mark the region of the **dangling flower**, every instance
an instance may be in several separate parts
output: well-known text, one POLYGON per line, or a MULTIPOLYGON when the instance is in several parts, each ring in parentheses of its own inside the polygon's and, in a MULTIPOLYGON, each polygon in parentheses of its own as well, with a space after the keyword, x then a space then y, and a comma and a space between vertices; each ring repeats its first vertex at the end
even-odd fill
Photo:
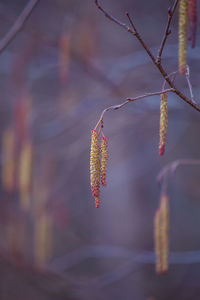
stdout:
POLYGON ((155 215, 154 224, 154 241, 155 245, 156 263, 156 272, 159 274, 164 274, 168 271, 168 267, 169 245, 169 214, 168 201, 168 197, 165 193, 161 195, 160 203, 160 207, 157 211, 155 215))
POLYGON ((184 75, 186 72, 186 61, 187 43, 187 32, 188 14, 188 0, 180 0, 179 13, 179 73, 184 75))
POLYGON ((101 182, 104 187, 107 185, 106 179, 107 171, 108 152, 108 141, 107 137, 102 137, 101 144, 101 182))
POLYGON ((188 5, 188 15, 190 31, 190 35, 189 39, 190 39, 192 43, 191 47, 193 48, 195 47, 196 39, 197 23, 198 15, 197 4, 197 0, 189 0, 188 5))
POLYGON ((161 221, 162 221, 161 226, 161 234, 162 252, 162 274, 165 274, 168 270, 168 265, 169 247, 169 212, 168 201, 169 203, 168 196, 165 194, 164 193, 161 197, 161 203, 160 207, 161 221))
POLYGON ((30 140, 27 140, 23 145, 21 150, 19 163, 19 184, 20 200, 21 208, 25 210, 29 209, 30 203, 30 194, 32 177, 33 151, 32 144, 30 140))
POLYGON ((90 177, 91 187, 92 193, 95 199, 96 207, 99 207, 100 203, 100 147, 98 143, 98 134, 96 130, 92 130, 91 133, 92 134, 91 139, 91 143, 90 162, 90 177))
POLYGON ((162 95, 161 93, 160 111, 160 135, 159 150, 159 154, 160 156, 164 155, 165 151, 166 137, 167 130, 168 114, 168 106, 167 95, 168 94, 164 93, 162 95))

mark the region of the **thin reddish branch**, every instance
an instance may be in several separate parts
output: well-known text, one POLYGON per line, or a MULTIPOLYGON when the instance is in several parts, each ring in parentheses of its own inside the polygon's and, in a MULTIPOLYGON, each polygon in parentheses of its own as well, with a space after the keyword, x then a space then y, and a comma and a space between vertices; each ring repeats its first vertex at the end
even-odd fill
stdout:
POLYGON ((38 4, 39 0, 30 0, 23 10, 20 15, 17 19, 14 24, 8 32, 0 41, 0 53, 3 51, 14 38, 16 35, 22 28, 25 22, 28 18, 36 5, 38 4))
POLYGON ((149 49, 146 45, 142 38, 136 29, 135 25, 134 24, 129 15, 130 14, 127 15, 131 24, 132 28, 132 29, 127 26, 127 25, 122 23, 115 18, 106 11, 105 10, 105 9, 101 7, 98 0, 95 0, 95 3, 99 10, 103 12, 106 17, 113 22, 117 24, 136 37, 156 67, 159 71, 162 76, 166 81, 169 85, 171 89, 173 89, 175 94, 185 102, 191 106, 196 110, 200 112, 200 108, 197 104, 187 97, 180 91, 175 87, 174 83, 170 80, 168 75, 166 71, 164 69, 161 64, 157 62, 157 61, 149 49))
POLYGON ((168 37, 170 34, 171 33, 170 28, 171 22, 176 9, 179 2, 179 0, 176 0, 172 8, 168 10, 168 20, 165 30, 164 36, 161 43, 159 50, 158 49, 157 62, 159 64, 161 64, 161 58, 164 47, 168 37))
POLYGON ((103 110, 102 114, 101 114, 100 118, 95 127, 94 130, 96 130, 99 125, 99 124, 103 122, 103 120, 105 113, 111 110, 117 110, 128 104, 128 103, 143 99, 144 98, 145 98, 162 94, 164 93, 175 92, 174 89, 167 89, 157 92, 147 93, 143 95, 138 96, 134 98, 128 98, 122 103, 118 105, 114 105, 107 108, 103 110))

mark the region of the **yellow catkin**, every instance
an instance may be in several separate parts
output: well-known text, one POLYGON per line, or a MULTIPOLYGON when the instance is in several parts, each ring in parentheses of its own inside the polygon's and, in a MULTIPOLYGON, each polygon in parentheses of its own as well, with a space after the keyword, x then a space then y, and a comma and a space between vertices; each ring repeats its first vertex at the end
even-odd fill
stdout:
POLYGON ((187 45, 187 33, 188 15, 188 0, 180 0, 179 11, 179 73, 184 75, 186 72, 186 63, 187 45))
POLYGON ((20 155, 19 174, 19 186, 20 200, 20 204, 22 209, 26 210, 29 208, 30 204, 30 194, 32 175, 32 162, 33 156, 32 145, 30 141, 27 141, 23 146, 20 155))
POLYGON ((35 245, 34 249, 35 253, 35 262, 38 267, 42 267, 50 258, 52 253, 52 221, 51 217, 45 214, 42 215, 38 217, 35 221, 35 229, 34 233, 35 241, 35 245))
POLYGON ((2 184, 6 191, 11 192, 14 190, 15 184, 15 140, 14 131, 11 129, 9 129, 4 132, 3 137, 2 146, 3 144, 3 152, 2 150, 3 156, 2 176, 2 184))
POLYGON ((166 139, 167 130, 168 116, 168 106, 167 95, 168 94, 164 93, 162 95, 161 93, 160 108, 160 133, 159 150, 159 154, 160 156, 164 155, 165 151, 166 139))
POLYGON ((100 147, 98 143, 98 134, 96 130, 92 130, 91 133, 91 142, 90 161, 90 180, 92 193, 95 199, 96 207, 99 207, 100 203, 100 147))
POLYGON ((106 179, 107 171, 108 154, 108 141, 107 137, 102 137, 101 144, 101 182, 104 187, 107 185, 106 179))
POLYGON ((161 234, 162 252, 162 274, 165 274, 168 270, 168 265, 169 247, 169 217, 168 196, 165 194, 163 194, 161 198, 161 203, 160 210, 162 223, 161 230, 161 234))
POLYGON ((155 215, 154 222, 154 244, 156 259, 156 272, 157 274, 161 274, 162 270, 162 253, 161 236, 160 226, 161 224, 161 217, 160 210, 157 210, 155 215))
POLYGON ((160 207, 157 211, 155 215, 154 224, 154 242, 155 246, 156 262, 156 272, 159 274, 166 274, 168 270, 169 245, 169 216, 168 197, 165 193, 161 195, 160 203, 160 207))

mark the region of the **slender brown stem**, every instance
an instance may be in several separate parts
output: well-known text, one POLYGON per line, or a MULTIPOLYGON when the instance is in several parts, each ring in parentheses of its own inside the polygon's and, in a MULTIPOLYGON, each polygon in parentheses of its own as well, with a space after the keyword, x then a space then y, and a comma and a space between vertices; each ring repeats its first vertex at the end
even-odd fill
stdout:
POLYGON ((134 34, 135 36, 138 40, 149 56, 154 63, 155 64, 156 64, 156 60, 155 58, 148 47, 147 46, 144 41, 141 37, 136 28, 129 14, 130 13, 126 13, 126 14, 133 29, 134 34))
POLYGON ((167 39, 171 32, 170 29, 171 22, 177 6, 179 1, 180 0, 175 0, 174 4, 172 8, 173 9, 169 9, 168 14, 168 21, 166 26, 165 31, 160 47, 158 51, 157 59, 157 63, 160 64, 161 64, 161 58, 164 47, 167 39))
POLYGON ((133 29, 130 29, 127 25, 122 23, 111 15, 101 7, 98 0, 95 0, 95 3, 99 10, 103 12, 106 17, 117 24, 136 37, 156 67, 159 71, 162 76, 166 81, 169 85, 171 89, 173 89, 175 94, 185 102, 195 109, 196 110, 200 112, 200 108, 197 104, 187 97, 180 91, 175 87, 174 83, 170 80, 168 75, 166 71, 164 69, 161 64, 157 62, 155 58, 152 54, 148 47, 146 45, 142 38, 136 29, 136 28, 132 20, 129 15, 130 14, 127 15, 133 29))
POLYGON ((0 41, 0 53, 3 51, 14 38, 16 35, 22 28, 25 22, 28 18, 36 5, 38 4, 39 0, 30 0, 23 10, 20 15, 17 19, 14 24, 8 32, 0 41))
POLYGON ((125 24, 121 22, 110 14, 103 8, 100 5, 98 0, 95 0, 95 3, 97 7, 105 16, 107 18, 118 25, 123 28, 127 31, 133 34, 134 34, 134 31, 125 24))
POLYGON ((105 113, 111 110, 117 110, 128 104, 128 103, 143 99, 144 98, 145 98, 162 94, 163 93, 176 92, 172 89, 168 89, 157 92, 147 93, 143 95, 138 96, 134 98, 128 98, 122 103, 118 105, 114 105, 107 108, 103 110, 103 111, 94 129, 95 130, 96 130, 100 123, 104 121, 103 120, 105 113))

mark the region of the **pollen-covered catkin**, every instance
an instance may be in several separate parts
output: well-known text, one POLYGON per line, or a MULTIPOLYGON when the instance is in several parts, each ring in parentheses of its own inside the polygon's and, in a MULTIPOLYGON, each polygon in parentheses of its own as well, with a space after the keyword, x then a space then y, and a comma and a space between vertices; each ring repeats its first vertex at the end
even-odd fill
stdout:
POLYGON ((104 187, 107 185, 106 179, 107 171, 108 152, 108 141, 107 137, 102 137, 101 142, 101 182, 104 187))
POLYGON ((187 33, 188 15, 188 0, 180 0, 179 11, 179 73, 184 75, 186 72, 186 62, 187 44, 187 33))
POLYGON ((164 193, 161 197, 160 213, 161 215, 161 235, 162 253, 162 274, 166 274, 166 273, 168 270, 168 264, 169 246, 169 217, 168 196, 165 194, 164 193))
POLYGON ((100 147, 98 143, 98 134, 96 130, 92 130, 91 133, 91 143, 90 162, 90 180, 92 193, 95 199, 96 207, 99 207, 100 201, 100 147))
POLYGON ((166 194, 162 194, 161 196, 159 209, 156 212, 154 222, 154 240, 156 259, 156 273, 159 274, 166 274, 168 270, 168 266, 169 246, 169 216, 168 197, 166 194))
POLYGON ((197 22, 198 17, 197 2, 197 0, 189 0, 188 3, 188 16, 189 22, 190 34, 189 38, 191 41, 191 47, 193 48, 195 47, 196 39, 197 26, 198 20, 197 22))
POLYGON ((166 139, 167 130, 168 116, 168 106, 167 95, 168 94, 164 93, 162 95, 161 93, 160 104, 160 135, 159 150, 159 154, 160 156, 164 155, 165 151, 166 139))

